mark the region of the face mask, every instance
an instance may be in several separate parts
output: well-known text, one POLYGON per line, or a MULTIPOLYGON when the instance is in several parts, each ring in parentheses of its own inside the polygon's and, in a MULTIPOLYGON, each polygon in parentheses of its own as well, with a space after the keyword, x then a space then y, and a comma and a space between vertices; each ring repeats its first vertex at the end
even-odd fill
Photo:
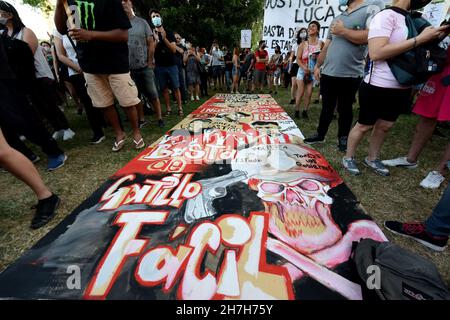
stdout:
POLYGON ((155 27, 160 27, 162 25, 162 21, 161 17, 156 16, 152 18, 152 22, 155 27))
POLYGON ((410 4, 410 8, 411 10, 415 10, 420 9, 424 7, 432 1, 430 0, 411 0, 410 4))
POLYGON ((348 2, 350 1, 346 0, 339 0, 339 5, 342 6, 348 5, 348 2))
POLYGON ((305 39, 307 37, 307 33, 305 32, 301 32, 300 34, 300 38, 305 39))
POLYGON ((0 25, 6 25, 7 21, 8 21, 8 19, 4 17, 0 17, 0 25))

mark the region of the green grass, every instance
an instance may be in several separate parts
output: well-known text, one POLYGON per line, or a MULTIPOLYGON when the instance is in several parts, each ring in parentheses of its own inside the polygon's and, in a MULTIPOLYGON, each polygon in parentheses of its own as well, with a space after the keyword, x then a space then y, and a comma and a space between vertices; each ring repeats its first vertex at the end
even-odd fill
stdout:
MULTIPOLYGON (((91 135, 85 116, 77 116, 75 108, 70 108, 65 110, 75 134, 75 138, 68 142, 60 142, 60 146, 65 150, 69 158, 64 167, 52 173, 46 171, 46 158, 37 147, 31 146, 42 159, 37 166, 44 180, 63 200, 59 213, 50 224, 34 232, 28 227, 33 214, 30 208, 36 201, 32 191, 8 173, 0 172, 0 270, 4 269, 60 222, 110 176, 137 155, 138 151, 133 150, 129 139, 123 151, 116 154, 111 152, 113 137, 111 130, 107 131, 108 140, 94 147, 88 143, 91 135)), ((411 220, 424 220, 431 212, 443 193, 444 187, 433 191, 423 189, 418 185, 428 172, 435 167, 447 143, 445 138, 434 137, 422 155, 419 166, 416 170, 392 169, 390 177, 380 177, 361 166, 363 174, 357 178, 345 173, 340 164, 342 155, 337 149, 336 131, 337 121, 332 122, 326 143, 315 146, 338 171, 359 199, 366 210, 380 226, 386 219, 411 220)), ((417 117, 410 115, 401 117, 391 132, 382 150, 382 158, 384 159, 406 154, 411 142, 417 117)), ((386 231, 386 235, 391 241, 416 252, 434 262, 437 266, 444 280, 450 286, 450 248, 442 253, 434 253, 413 241, 392 235, 386 231)), ((147 145, 156 140, 181 120, 176 114, 166 119, 166 129, 157 128, 154 118, 151 125, 142 130, 147 145)), ((315 133, 321 106, 313 104, 309 112, 310 120, 295 120, 305 136, 315 133)), ((275 98, 293 118, 293 106, 289 105, 290 93, 283 88, 275 98)), ((359 148, 357 158, 361 161, 366 155, 368 143, 366 138, 359 148)), ((194 110, 205 100, 198 102, 190 102, 185 108, 185 115, 194 110)), ((313 101, 318 94, 314 92, 313 101)), ((124 124, 129 129, 128 123, 124 124)))

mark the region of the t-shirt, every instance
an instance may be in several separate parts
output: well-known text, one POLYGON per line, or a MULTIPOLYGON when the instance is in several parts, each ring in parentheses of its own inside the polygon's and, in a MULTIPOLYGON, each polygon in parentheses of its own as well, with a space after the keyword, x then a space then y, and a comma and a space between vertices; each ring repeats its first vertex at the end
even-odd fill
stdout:
MULTIPOLYGON (((77 54, 67 35, 61 35, 56 29, 54 32, 54 36, 62 40, 64 49, 65 49, 67 57, 73 62, 77 64, 79 64, 77 57, 77 54)), ((69 67, 68 66, 68 70, 69 76, 76 75, 77 73, 76 71, 69 67)), ((74 43, 76 46, 76 42, 74 39, 74 43)))
MULTIPOLYGON (((154 32, 157 36, 157 43, 155 51, 155 65, 162 67, 168 67, 176 65, 176 55, 169 48, 163 40, 161 34, 156 31, 154 32)), ((176 39, 173 32, 166 30, 166 36, 167 40, 171 43, 176 42, 176 39)))
MULTIPOLYGON (((392 10, 384 10, 377 14, 372 20, 370 26, 368 39, 379 37, 389 37, 389 43, 397 43, 406 40, 408 36, 408 29, 406 25, 404 16, 392 10)), ((371 84, 375 86, 387 88, 407 88, 407 87, 400 85, 393 75, 387 62, 385 61, 373 61, 373 66, 371 74, 367 75, 364 81, 371 84)))
POLYGON ((246 55, 243 67, 243 71, 246 72, 248 71, 251 65, 252 61, 254 58, 254 54, 251 52, 250 52, 246 55))
MULTIPOLYGON (((265 59, 268 57, 268 53, 267 50, 257 50, 255 53, 255 58, 265 59)), ((256 59, 255 68, 256 70, 263 71, 266 69, 266 62, 257 62, 257 60, 256 59)))
POLYGON ((222 58, 223 60, 223 52, 219 49, 215 50, 214 48, 212 51, 212 66, 222 66, 223 64, 221 60, 222 58))
MULTIPOLYGON (((340 77, 348 77, 357 78, 364 76, 364 69, 365 61, 368 51, 367 45, 356 45, 341 36, 332 35, 329 31, 327 39, 332 40, 329 46, 322 73, 329 76, 340 77)), ((367 0, 362 5, 351 12, 344 12, 333 20, 332 24, 337 20, 342 20, 346 28, 357 30, 363 30, 368 29, 371 20, 374 15, 384 8, 384 2, 380 0, 367 0)))
POLYGON ((227 52, 227 53, 224 58, 225 64, 225 70, 228 71, 232 71, 233 63, 232 64, 233 57, 231 52, 227 52))
MULTIPOLYGON (((78 54, 80 65, 84 72, 94 74, 120 74, 129 72, 129 63, 128 46, 127 42, 83 41, 77 42, 78 54)), ((94 31, 110 31, 116 29, 128 30, 131 26, 129 19, 122 6, 121 0, 87 0, 79 1, 69 0, 70 6, 75 6, 79 19, 81 28, 94 31)))
POLYGON ((183 50, 183 54, 177 51, 176 50, 175 57, 176 63, 178 67, 182 67, 184 63, 183 58, 184 60, 184 54, 186 51, 187 50, 186 47, 181 44, 177 44, 177 47, 182 49, 183 50))
POLYGON ((145 20, 139 17, 134 16, 130 21, 132 28, 128 30, 128 41, 129 57, 130 69, 134 70, 144 68, 148 66, 148 46, 147 39, 153 35, 153 34, 149 25, 145 20))

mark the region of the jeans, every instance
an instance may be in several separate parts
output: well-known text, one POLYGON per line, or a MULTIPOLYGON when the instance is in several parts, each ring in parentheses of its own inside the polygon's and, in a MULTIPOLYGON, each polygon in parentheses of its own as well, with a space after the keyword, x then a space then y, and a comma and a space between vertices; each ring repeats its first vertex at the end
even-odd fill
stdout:
POLYGON ((321 137, 325 137, 328 131, 330 125, 333 119, 334 111, 336 107, 339 114, 338 125, 338 137, 345 137, 349 135, 353 121, 353 109, 352 107, 355 100, 355 95, 363 78, 356 78, 334 77, 323 74, 321 77, 320 82, 322 97, 322 108, 317 132, 321 137))
POLYGON ((441 199, 436 206, 433 211, 431 216, 426 220, 425 225, 427 231, 433 235, 439 237, 450 237, 450 183, 446 189, 441 199))
POLYGON ((70 76, 69 81, 73 86, 85 109, 87 118, 95 138, 96 137, 100 137, 104 135, 103 129, 106 125, 102 112, 99 108, 95 108, 89 95, 86 88, 86 82, 83 74, 78 74, 70 76))
POLYGON ((155 74, 159 84, 159 88, 161 92, 165 89, 169 87, 173 89, 180 89, 180 81, 178 69, 176 65, 175 65, 168 67, 160 66, 156 66, 155 70, 155 74))
POLYGON ((231 89, 231 85, 233 80, 232 79, 232 71, 230 70, 226 70, 225 73, 226 81, 226 85, 228 92, 231 89))
POLYGON ((200 87, 202 96, 207 96, 208 94, 208 73, 206 72, 202 72, 201 74, 200 72, 200 76, 201 82, 200 87))

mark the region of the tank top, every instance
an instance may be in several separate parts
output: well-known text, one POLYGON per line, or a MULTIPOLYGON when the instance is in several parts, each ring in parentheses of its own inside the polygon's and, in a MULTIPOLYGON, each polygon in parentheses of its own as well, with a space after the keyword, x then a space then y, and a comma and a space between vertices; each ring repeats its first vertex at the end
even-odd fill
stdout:
POLYGON ((307 40, 306 43, 306 48, 304 48, 302 55, 302 63, 306 65, 308 64, 308 58, 310 54, 312 54, 321 50, 321 42, 319 39, 318 42, 316 45, 311 45, 307 40))
MULTIPOLYGON (((53 80, 54 80, 54 77, 46 58, 45 57, 41 46, 39 44, 34 54, 34 59, 36 71, 36 78, 49 78, 53 80)), ((13 38, 24 41, 23 40, 23 29, 13 38)))

